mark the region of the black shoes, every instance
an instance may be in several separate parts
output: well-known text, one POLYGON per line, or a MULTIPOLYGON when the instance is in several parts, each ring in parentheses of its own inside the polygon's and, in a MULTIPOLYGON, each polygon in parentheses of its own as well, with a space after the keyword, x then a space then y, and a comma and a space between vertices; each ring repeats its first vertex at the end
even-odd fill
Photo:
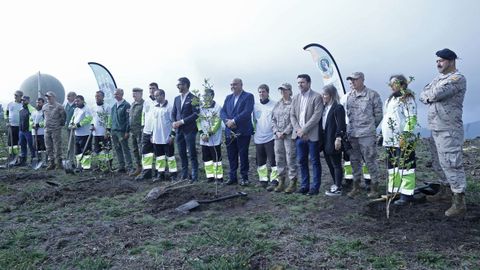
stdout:
POLYGON ((229 185, 233 185, 238 183, 238 181, 234 179, 230 179, 224 184, 229 185))
POLYGON ((297 191, 297 193, 302 194, 307 194, 309 192, 308 188, 303 187, 301 188, 297 191))

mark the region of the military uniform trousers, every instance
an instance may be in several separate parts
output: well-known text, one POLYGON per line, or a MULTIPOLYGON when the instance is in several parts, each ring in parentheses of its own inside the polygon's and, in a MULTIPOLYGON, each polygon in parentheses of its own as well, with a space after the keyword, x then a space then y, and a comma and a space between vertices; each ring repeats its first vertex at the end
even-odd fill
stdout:
POLYGON ((366 163, 368 170, 374 182, 378 182, 381 178, 380 173, 378 168, 377 159, 378 156, 376 148, 376 136, 367 136, 363 137, 349 137, 352 147, 350 154, 350 160, 352 168, 354 181, 360 181, 363 174, 362 165, 363 160, 366 163))
POLYGON ((277 171, 279 177, 287 178, 291 180, 297 177, 297 169, 295 153, 296 153, 295 144, 290 135, 285 135, 285 138, 281 139, 275 139, 274 144, 274 148, 277 171))
POLYGON ((433 130, 432 135, 437 151, 434 155, 434 163, 438 162, 442 170, 446 177, 447 182, 450 186, 453 193, 461 193, 465 192, 466 186, 466 178, 463 165, 463 155, 462 150, 464 139, 464 133, 463 129, 456 129, 458 130, 439 131, 433 130))
POLYGON ((60 128, 52 130, 48 129, 45 129, 44 137, 45 139, 45 145, 46 147, 48 160, 50 164, 52 164, 56 161, 60 164, 61 164, 62 156, 62 135, 61 137, 62 129, 60 128))

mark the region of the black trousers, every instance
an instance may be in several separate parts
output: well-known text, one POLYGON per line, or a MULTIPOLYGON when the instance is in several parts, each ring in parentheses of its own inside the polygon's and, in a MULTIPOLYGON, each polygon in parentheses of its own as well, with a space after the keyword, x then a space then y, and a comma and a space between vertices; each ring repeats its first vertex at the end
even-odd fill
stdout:
POLYGON ((165 155, 168 157, 174 156, 174 145, 173 143, 171 144, 152 144, 154 153, 156 157, 165 155))
POLYGON ((94 136, 93 139, 93 149, 94 153, 98 154, 99 153, 105 148, 108 141, 104 136, 94 136))
POLYGON ((342 188, 343 173, 342 160, 342 155, 341 153, 329 155, 325 153, 324 154, 325 160, 329 169, 334 184, 340 189, 342 188))
MULTIPOLYGON (((46 148, 44 139, 44 135, 36 135, 37 139, 36 138, 37 147, 37 151, 46 151, 46 148)), ((33 136, 34 138, 36 137, 34 136, 33 136)))
POLYGON ((221 143, 220 145, 214 146, 208 146, 202 145, 202 158, 203 162, 211 161, 216 162, 220 161, 222 160, 221 147, 221 143))
POLYGON ((9 133, 8 140, 8 146, 17 145, 19 145, 19 126, 10 126, 10 128, 11 136, 9 133), (13 145, 12 143, 13 140, 13 145))
MULTIPOLYGON (((87 142, 89 136, 75 136, 75 155, 77 155, 81 154, 87 142)), ((85 154, 87 154, 91 152, 92 146, 92 141, 90 140, 86 149, 85 154)))
POLYGON ((144 154, 153 153, 154 151, 154 145, 151 141, 151 134, 142 133, 142 151, 141 149, 142 155, 144 154))
POLYGON ((275 156, 274 145, 274 140, 272 140, 268 142, 263 144, 256 144, 256 152, 257 166, 262 166, 266 164, 268 159, 269 163, 270 161, 270 166, 272 167, 276 166, 275 156))

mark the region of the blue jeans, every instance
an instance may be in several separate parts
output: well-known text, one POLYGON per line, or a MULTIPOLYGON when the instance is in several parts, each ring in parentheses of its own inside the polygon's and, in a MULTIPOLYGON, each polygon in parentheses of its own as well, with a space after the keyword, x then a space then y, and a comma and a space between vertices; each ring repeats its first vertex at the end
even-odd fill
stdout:
POLYGON ((192 172, 191 177, 192 175, 191 181, 198 181, 198 165, 196 145, 196 137, 197 133, 196 131, 187 133, 179 130, 177 133, 176 140, 178 147, 178 151, 180 156, 182 167, 182 179, 186 179, 189 177, 188 170, 188 163, 187 148, 190 155, 190 160, 192 164, 192 172))
POLYGON ((301 173, 301 188, 316 192, 319 190, 321 181, 321 168, 319 146, 319 141, 306 141, 297 137, 296 141, 296 145, 297 159, 300 169, 301 173), (308 156, 310 156, 310 162, 312 163, 313 173, 313 180, 312 187, 310 187, 310 175, 308 163, 308 156))
POLYGON ((35 148, 34 150, 33 143, 33 139, 32 134, 30 131, 24 132, 26 131, 19 131, 19 142, 21 149, 20 157, 27 157, 27 145, 30 150, 31 154, 31 156, 33 159, 36 155, 35 148))

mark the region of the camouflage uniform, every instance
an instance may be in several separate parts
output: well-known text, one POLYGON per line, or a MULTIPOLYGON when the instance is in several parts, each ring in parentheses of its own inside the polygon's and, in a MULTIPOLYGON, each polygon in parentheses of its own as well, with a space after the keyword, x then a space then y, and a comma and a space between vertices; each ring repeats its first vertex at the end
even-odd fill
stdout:
POLYGON ((282 99, 274 106, 272 113, 272 119, 273 131, 275 135, 275 143, 274 147, 277 164, 277 169, 279 178, 286 178, 287 174, 290 181, 297 177, 297 169, 295 156, 296 150, 295 142, 290 138, 293 131, 293 128, 290 121, 290 115, 292 100, 286 101, 282 99), (284 137, 281 139, 276 136, 277 131, 283 133, 284 137))
POLYGON ((56 160, 58 169, 62 166, 62 139, 61 134, 62 128, 65 124, 66 118, 66 114, 63 106, 56 101, 53 105, 48 103, 43 106, 42 110, 44 114, 45 122, 45 142, 49 164, 52 165, 56 160))
POLYGON ((131 137, 132 141, 133 153, 135 160, 135 165, 140 168, 142 164, 141 154, 140 156, 140 151, 142 147, 142 113, 144 104, 144 100, 142 99, 138 102, 134 101, 131 106, 130 113, 130 127, 131 137))
POLYGON ((455 193, 461 193, 465 192, 466 186, 466 178, 463 166, 462 153, 462 148, 464 140, 464 134, 462 117, 463 109, 463 102, 466 90, 466 80, 464 76, 457 71, 446 74, 441 74, 425 87, 420 96, 420 101, 428 106, 428 122, 435 145, 437 151, 433 154, 435 162, 437 159, 447 179, 442 179, 443 184, 450 184, 451 190, 455 193))
POLYGON ((355 182, 361 181, 362 173, 362 156, 367 166, 369 172, 373 179, 373 183, 377 183, 381 177, 378 169, 376 145, 376 128, 380 123, 383 117, 382 108, 382 102, 378 93, 366 87, 360 92, 353 90, 347 94, 346 108, 348 117, 347 130, 348 136, 352 146, 350 158, 353 172, 353 178, 355 182))

